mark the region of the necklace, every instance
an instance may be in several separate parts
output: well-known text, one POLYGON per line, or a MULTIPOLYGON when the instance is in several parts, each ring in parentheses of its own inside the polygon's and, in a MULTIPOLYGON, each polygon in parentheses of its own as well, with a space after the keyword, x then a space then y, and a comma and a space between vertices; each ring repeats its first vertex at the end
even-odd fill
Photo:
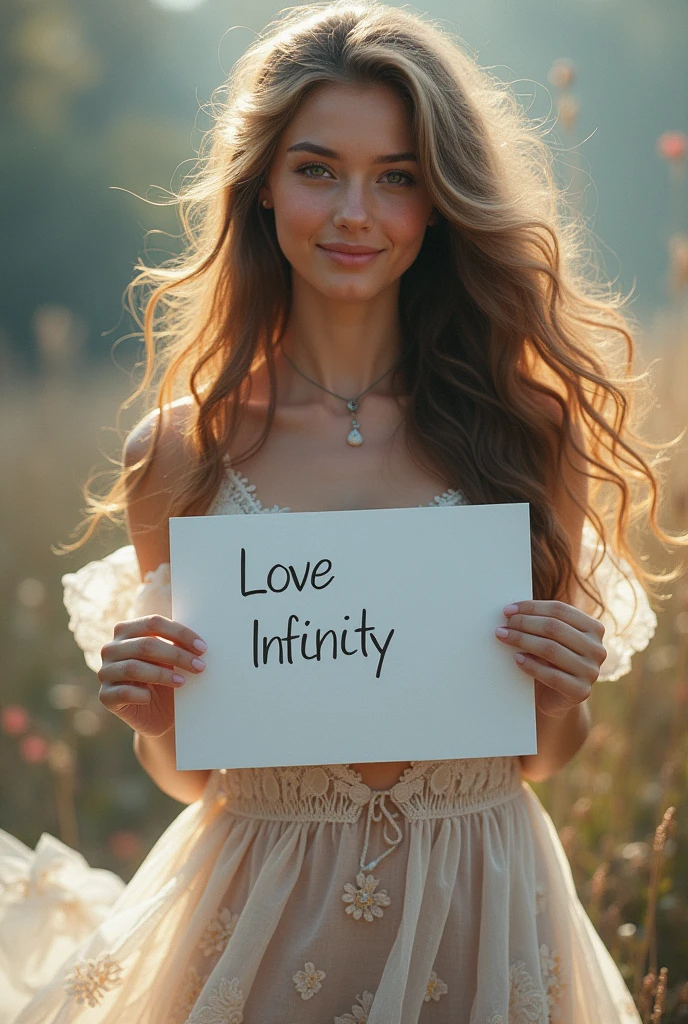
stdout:
POLYGON ((355 447, 360 446, 364 439, 360 432, 360 425, 355 416, 361 398, 400 364, 407 353, 403 353, 393 365, 363 391, 354 397, 350 398, 336 394, 308 376, 299 369, 280 345, 284 357, 294 370, 311 383, 337 398, 346 402, 348 410, 352 413, 352 427, 346 439, 348 444, 355 447))

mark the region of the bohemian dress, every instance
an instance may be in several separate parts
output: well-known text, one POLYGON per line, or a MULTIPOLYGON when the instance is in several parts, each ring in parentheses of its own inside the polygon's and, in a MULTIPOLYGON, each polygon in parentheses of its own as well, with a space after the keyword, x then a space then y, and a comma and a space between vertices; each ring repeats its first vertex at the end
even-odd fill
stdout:
MULTIPOLYGON (((128 884, 109 871, 90 867, 79 854, 44 832, 34 852, 0 829, 0 1024, 448 1024, 640 1024, 641 1019, 619 971, 578 898, 567 857, 549 815, 521 774, 517 756, 413 762, 389 790, 373 790, 346 764, 212 770, 202 797, 184 808, 157 841, 128 884)), ((91 670, 100 669, 100 650, 118 621, 156 611, 171 617, 169 562, 141 576, 133 544, 62 576, 70 626, 91 670)), ((605 599, 606 657, 600 679, 617 679, 629 670, 632 653, 646 648, 658 620, 628 563, 606 554, 595 575, 605 599)), ((207 514, 287 513, 290 509, 262 506, 253 486, 226 461, 224 480, 207 514)), ((586 521, 581 559, 593 557, 598 539, 586 521)), ((362 708, 352 708, 351 729, 376 730, 362 708)), ((462 492, 450 489, 430 505, 466 504, 462 492)), ((424 728, 441 709, 424 708, 424 728)), ((232 722, 227 722, 227 745, 232 746, 232 722)))

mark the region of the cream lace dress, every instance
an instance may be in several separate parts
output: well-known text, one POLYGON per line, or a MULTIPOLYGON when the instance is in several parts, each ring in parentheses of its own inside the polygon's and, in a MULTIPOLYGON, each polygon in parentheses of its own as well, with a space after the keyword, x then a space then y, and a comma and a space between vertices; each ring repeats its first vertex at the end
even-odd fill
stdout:
MULTIPOLYGON (((550 817, 520 773, 518 757, 414 762, 390 790, 371 790, 348 765, 212 770, 203 797, 180 811, 127 885, 110 872, 91 868, 77 853, 44 832, 34 852, 0 829, 0 1024, 408 1024, 638 1024, 640 1019, 624 981, 578 899, 567 859, 550 817)), ((130 544, 63 577, 69 625, 94 672, 116 621, 155 611, 171 616, 168 562, 141 579, 134 548, 130 544)), ((635 577, 629 585, 608 556, 597 571, 607 599, 604 679, 616 679, 629 670, 632 653, 647 646, 657 621, 635 577)), ((227 463, 225 479, 208 514, 279 513, 289 509, 263 507, 251 485, 227 463)), ((374 747, 375 725, 361 708, 351 708, 351 729, 367 729, 374 747)), ((419 684, 419 727, 430 728, 440 709, 423 706, 419 684)), ((461 492, 449 491, 430 504, 463 503, 461 492)), ((585 530, 582 558, 592 556, 594 534, 585 530)), ((232 743, 232 722, 227 721, 227 744, 232 743)))

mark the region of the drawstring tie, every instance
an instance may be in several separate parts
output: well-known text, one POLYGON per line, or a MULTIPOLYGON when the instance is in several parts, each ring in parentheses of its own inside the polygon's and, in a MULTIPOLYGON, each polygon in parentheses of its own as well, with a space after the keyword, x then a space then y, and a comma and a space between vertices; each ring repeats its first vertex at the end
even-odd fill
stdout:
POLYGON ((396 820, 398 811, 390 811, 385 802, 389 791, 373 791, 369 802, 366 825, 364 846, 360 859, 360 869, 365 872, 371 871, 382 859, 391 853, 403 839, 403 834, 396 820), (364 863, 368 849, 371 825, 373 821, 377 822, 382 820, 383 815, 396 831, 396 836, 390 837, 387 833, 387 822, 383 828, 383 837, 389 848, 368 864, 364 863), (376 801, 379 805, 379 813, 375 814, 376 801))

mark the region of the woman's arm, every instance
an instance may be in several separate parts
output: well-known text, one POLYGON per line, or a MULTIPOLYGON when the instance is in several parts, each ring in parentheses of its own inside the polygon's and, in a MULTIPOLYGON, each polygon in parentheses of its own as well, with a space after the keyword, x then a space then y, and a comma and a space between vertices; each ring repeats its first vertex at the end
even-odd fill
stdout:
MULTIPOLYGON (((188 407, 185 403, 169 407, 155 458, 144 480, 137 485, 135 492, 128 495, 126 512, 128 531, 135 548, 142 576, 149 570, 154 570, 163 562, 169 560, 169 537, 168 504, 170 495, 169 482, 178 471, 183 456, 181 443, 183 418, 188 415, 188 407)), ((155 737, 142 735, 135 731, 133 745, 135 754, 140 764, 162 791, 183 803, 192 803, 201 797, 211 770, 176 770, 175 730, 173 725, 167 732, 155 737)), ((158 413, 156 408, 139 422, 126 439, 123 454, 125 465, 130 466, 138 462, 146 453, 158 413)))
MULTIPOLYGON (((537 782, 544 781, 569 762, 583 745, 590 731, 591 717, 588 701, 573 706, 563 718, 547 715, 536 708, 536 722, 538 754, 520 755, 521 769, 524 779, 537 782)), ((553 485, 553 501, 556 514, 570 540, 573 563, 576 567, 580 560, 584 514, 566 488, 567 487, 582 505, 588 504, 588 477, 575 469, 582 470, 588 465, 568 442, 568 455, 574 466, 570 466, 565 451, 562 458, 561 471, 553 485)), ((556 598, 591 614, 593 606, 591 601, 574 580, 574 592, 557 593, 556 598)), ((554 400, 547 400, 546 408, 557 424, 561 424, 561 409, 554 400)), ((572 431, 579 448, 585 448, 582 431, 577 424, 572 424, 572 431)), ((556 443, 557 430, 553 430, 552 443, 556 443)))
POLYGON ((140 764, 163 792, 182 803, 190 804, 201 798, 210 774, 210 769, 180 771, 176 769, 175 742, 175 730, 173 726, 169 731, 158 737, 150 737, 134 732, 134 752, 140 764))

